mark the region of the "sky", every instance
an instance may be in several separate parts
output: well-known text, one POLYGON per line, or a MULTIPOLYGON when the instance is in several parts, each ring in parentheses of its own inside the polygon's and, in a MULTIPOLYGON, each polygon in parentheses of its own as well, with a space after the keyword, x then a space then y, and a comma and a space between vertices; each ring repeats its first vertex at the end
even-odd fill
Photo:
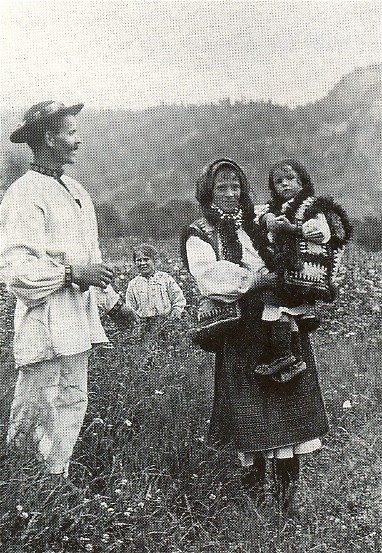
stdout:
POLYGON ((120 108, 138 110, 162 103, 202 103, 217 102, 223 98, 251 100, 263 100, 290 106, 303 105, 325 96, 341 77, 357 68, 381 61, 381 2, 362 0, 278 1, 162 1, 56 0, 46 1, 2 0, 0 9, 1 41, 1 87, 3 107, 18 109, 46 99, 57 99, 67 104, 81 102, 92 108, 120 108))

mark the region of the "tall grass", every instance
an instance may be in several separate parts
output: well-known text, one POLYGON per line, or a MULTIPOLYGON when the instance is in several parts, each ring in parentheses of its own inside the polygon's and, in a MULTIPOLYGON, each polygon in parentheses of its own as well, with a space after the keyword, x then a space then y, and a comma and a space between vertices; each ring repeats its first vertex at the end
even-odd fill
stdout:
MULTIPOLYGON (((213 385, 213 357, 191 345, 188 335, 196 299, 194 286, 174 254, 173 245, 162 243, 159 247, 165 251, 163 265, 182 285, 190 303, 189 311, 179 323, 168 323, 141 338, 134 329, 122 328, 104 320, 113 348, 99 348, 91 355, 89 375, 90 402, 82 432, 74 452, 71 474, 72 481, 87 491, 83 495, 48 487, 36 461, 17 452, 4 453, 1 462, 1 482, 0 539, 4 553, 75 553, 86 551, 101 553, 224 553, 381 552, 382 476, 381 341, 378 331, 381 316, 375 307, 381 292, 381 255, 369 256, 358 250, 349 252, 343 278, 344 292, 334 307, 321 306, 325 322, 313 338, 322 388, 332 428, 320 452, 304 459, 298 494, 298 514, 289 519, 280 517, 269 490, 265 506, 259 509, 241 490, 239 484, 240 467, 231 449, 215 450, 206 443, 213 385)), ((4 443, 8 413, 15 377, 10 350, 12 299, 4 291, 1 297, 4 322, 1 391, 1 438, 4 443)), ((104 244, 105 256, 114 262, 118 275, 116 286, 123 292, 129 277, 126 272, 130 242, 104 244)))

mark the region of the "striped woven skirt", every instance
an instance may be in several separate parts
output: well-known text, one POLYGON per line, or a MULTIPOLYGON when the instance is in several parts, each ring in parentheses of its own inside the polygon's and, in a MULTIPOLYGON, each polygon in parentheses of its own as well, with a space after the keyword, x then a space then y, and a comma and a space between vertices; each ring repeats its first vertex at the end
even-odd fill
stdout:
POLYGON ((252 369, 269 343, 261 321, 263 305, 253 294, 242 305, 242 324, 226 338, 220 350, 216 353, 214 399, 210 427, 210 442, 224 444, 232 443, 236 450, 243 452, 258 452, 301 443, 325 435, 328 430, 328 421, 318 380, 315 361, 308 334, 301 334, 303 354, 307 367, 306 371, 287 383, 278 383, 272 380, 254 375, 252 369))

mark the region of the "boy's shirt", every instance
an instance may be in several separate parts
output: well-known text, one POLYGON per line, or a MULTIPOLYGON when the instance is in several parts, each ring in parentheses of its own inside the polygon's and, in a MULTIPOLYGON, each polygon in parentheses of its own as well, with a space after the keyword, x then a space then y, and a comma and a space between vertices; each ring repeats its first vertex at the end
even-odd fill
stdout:
POLYGON ((160 271, 156 271, 153 275, 147 278, 143 276, 139 275, 130 281, 126 293, 126 304, 132 308, 137 313, 139 317, 144 318, 163 315, 167 315, 171 312, 175 312, 182 313, 186 304, 185 298, 181 289, 170 274, 160 271))

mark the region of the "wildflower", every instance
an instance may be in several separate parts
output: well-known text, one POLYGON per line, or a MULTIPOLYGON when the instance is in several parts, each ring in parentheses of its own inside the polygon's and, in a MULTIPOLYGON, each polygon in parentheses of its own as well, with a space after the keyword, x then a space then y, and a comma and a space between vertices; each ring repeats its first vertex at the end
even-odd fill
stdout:
POLYGON ((351 404, 350 400, 347 400, 343 403, 342 408, 345 409, 350 409, 352 408, 352 404, 351 404))
POLYGON ((122 479, 121 482, 121 486, 123 486, 127 485, 128 481, 127 479, 122 479))
POLYGON ((191 477, 195 479, 196 478, 198 478, 198 474, 194 473, 194 475, 193 473, 191 477))
POLYGON ((199 443, 204 443, 205 439, 205 437, 203 436, 201 436, 197 438, 197 441, 201 442, 199 443))
POLYGON ((62 539, 63 542, 67 542, 69 541, 69 537, 66 535, 64 535, 62 539))
POLYGON ((133 423, 128 419, 127 418, 124 422, 124 423, 127 427, 131 427, 133 423))
POLYGON ((120 488, 116 488, 115 490, 115 494, 118 495, 120 495, 122 491, 120 488))
POLYGON ((98 424, 104 424, 104 422, 102 418, 98 417, 96 417, 93 421, 93 423, 98 424))
POLYGON ((216 495, 211 493, 209 496, 209 499, 214 500, 216 499, 216 495))
POLYGON ((104 509, 108 508, 108 506, 106 502, 102 501, 101 503, 100 501, 100 507, 104 508, 104 509))
POLYGON ((26 519, 30 516, 29 515, 27 512, 23 511, 22 511, 19 516, 24 519, 26 519))
POLYGON ((137 505, 138 508, 143 509, 144 507, 144 502, 139 502, 137 505))
POLYGON ((108 533, 104 533, 102 537, 102 541, 105 542, 109 541, 110 537, 110 536, 108 533))
POLYGON ((93 545, 90 543, 89 543, 85 545, 85 551, 88 551, 92 552, 93 550, 93 545))
POLYGON ((113 514, 115 510, 113 509, 115 508, 109 507, 107 510, 107 511, 109 514, 113 514))
POLYGON ((157 395, 163 395, 164 393, 164 391, 162 390, 157 390, 156 388, 155 393, 157 395))
POLYGON ((129 517, 131 516, 131 511, 128 510, 123 512, 124 516, 129 517))
POLYGON ((23 511, 23 507, 19 504, 16 506, 16 510, 19 512, 22 512, 23 511))

